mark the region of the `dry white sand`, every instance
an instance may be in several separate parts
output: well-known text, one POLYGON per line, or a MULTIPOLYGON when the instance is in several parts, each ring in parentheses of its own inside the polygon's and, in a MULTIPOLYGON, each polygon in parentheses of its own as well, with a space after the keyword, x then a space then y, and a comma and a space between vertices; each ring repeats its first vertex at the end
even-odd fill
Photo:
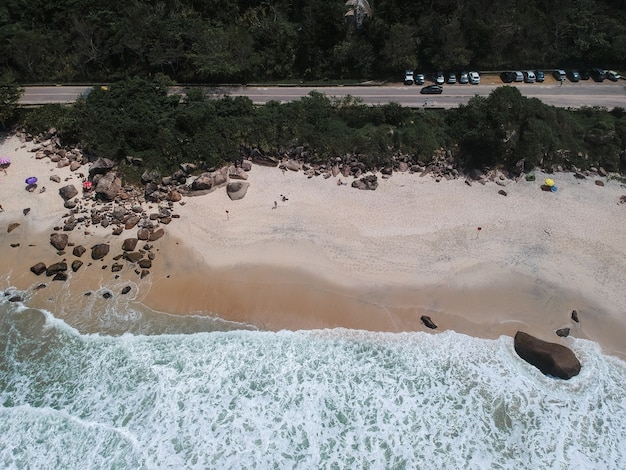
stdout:
MULTIPOLYGON (((156 309, 180 313, 208 313, 273 329, 342 326, 395 331, 423 329, 418 316, 429 313, 442 329, 450 329, 486 337, 515 333, 516 328, 543 334, 544 339, 557 340, 552 329, 570 325, 577 336, 596 340, 608 351, 624 355, 623 335, 626 330, 626 295, 622 292, 626 281, 626 206, 618 203, 626 188, 614 179, 591 177, 582 181, 567 173, 553 175, 559 190, 553 194, 539 190, 545 175, 537 172, 535 182, 505 180, 505 188, 493 183, 467 185, 461 180, 435 182, 431 177, 396 173, 389 179, 380 178, 377 191, 362 191, 336 184, 336 180, 255 166, 249 173, 250 188, 244 199, 231 202, 223 187, 203 196, 184 198, 184 205, 175 206, 180 218, 169 225, 151 280, 139 299, 156 309), (573 324, 568 316, 575 307, 583 317, 580 325, 573 324), (594 185, 594 179, 603 179, 604 187, 594 185), (509 194, 505 197, 497 193, 502 188, 509 194)), ((12 153, 17 146, 13 138, 3 144, 1 153, 15 159, 6 176, 0 174, 0 202, 6 210, 0 216, 2 227, 20 215, 25 204, 32 208, 31 222, 40 227, 59 213, 58 185, 42 194, 24 192, 24 178, 34 172, 50 174, 50 164, 36 160, 25 148, 12 153), (53 191, 54 201, 46 199, 53 191)))

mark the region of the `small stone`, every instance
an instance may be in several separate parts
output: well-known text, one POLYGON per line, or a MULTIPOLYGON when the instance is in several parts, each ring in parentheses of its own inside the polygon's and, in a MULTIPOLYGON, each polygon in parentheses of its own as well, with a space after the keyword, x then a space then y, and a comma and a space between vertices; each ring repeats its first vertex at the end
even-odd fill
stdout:
POLYGON ((560 337, 565 337, 569 336, 570 330, 570 328, 562 328, 556 330, 556 334, 560 337))
POLYGON ((579 319, 577 310, 575 308, 571 313, 571 318, 574 322, 579 323, 579 319))

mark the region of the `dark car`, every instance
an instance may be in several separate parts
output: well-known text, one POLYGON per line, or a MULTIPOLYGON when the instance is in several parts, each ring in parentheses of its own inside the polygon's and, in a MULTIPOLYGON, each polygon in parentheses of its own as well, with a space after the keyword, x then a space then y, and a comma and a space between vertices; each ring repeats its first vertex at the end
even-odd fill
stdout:
POLYGON ((541 70, 537 70, 535 74, 536 76, 536 81, 542 83, 540 82, 544 82, 545 76, 544 72, 541 70))
POLYGON ((420 91, 421 94, 440 94, 443 92, 443 88, 439 85, 428 85, 430 86, 423 87, 420 91))
POLYGON ((500 74, 500 76, 501 80, 505 83, 511 83, 515 81, 516 79, 516 73, 511 71, 505 71, 500 74))
POLYGON ((592 77, 591 76, 590 70, 586 69, 579 71, 581 81, 582 80, 588 80, 592 77))
POLYGON ((419 73, 415 75, 414 80, 416 85, 423 85, 425 81, 425 77, 424 74, 420 73, 419 73))
POLYGON ((591 78, 595 81, 598 82, 603 82, 606 77, 606 70, 598 68, 592 68, 590 71, 591 78))
POLYGON ((553 76, 556 81, 564 81, 566 77, 566 74, 564 70, 558 69, 553 71, 553 76))
POLYGON ((580 81, 580 75, 578 71, 576 70, 569 70, 567 73, 567 78, 572 82, 576 82, 580 81))

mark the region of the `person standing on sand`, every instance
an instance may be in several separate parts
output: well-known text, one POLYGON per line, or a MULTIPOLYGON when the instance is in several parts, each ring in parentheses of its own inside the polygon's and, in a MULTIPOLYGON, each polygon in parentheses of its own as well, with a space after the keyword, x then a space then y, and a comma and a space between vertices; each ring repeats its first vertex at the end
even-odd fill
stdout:
POLYGON ((277 201, 274 201, 273 209, 276 209, 277 207, 277 201))
POLYGON ((229 210, 225 210, 227 218, 228 221, 229 219, 229 210))

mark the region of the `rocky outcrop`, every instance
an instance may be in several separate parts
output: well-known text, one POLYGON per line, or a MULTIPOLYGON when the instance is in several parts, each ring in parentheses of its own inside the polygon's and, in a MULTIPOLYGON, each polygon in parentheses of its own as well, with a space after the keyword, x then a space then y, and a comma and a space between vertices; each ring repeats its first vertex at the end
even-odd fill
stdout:
POLYGON ((515 334, 514 343, 514 348, 517 354, 528 363, 538 368, 542 373, 564 379, 569 379, 579 374, 581 368, 581 364, 573 352, 568 348, 562 345, 555 343, 551 343, 541 340, 526 333, 519 331, 515 334))
POLYGON ((353 181, 352 187, 362 190, 375 190, 378 185, 378 178, 374 175, 367 175, 359 180, 353 181))
POLYGON ((103 175, 107 173, 113 169, 115 165, 114 161, 104 158, 99 158, 90 166, 89 171, 89 177, 92 178, 96 175, 103 175))
POLYGON ((422 323, 427 327, 431 329, 435 329, 438 327, 437 326, 432 320, 429 316, 422 315, 421 318, 422 323))

